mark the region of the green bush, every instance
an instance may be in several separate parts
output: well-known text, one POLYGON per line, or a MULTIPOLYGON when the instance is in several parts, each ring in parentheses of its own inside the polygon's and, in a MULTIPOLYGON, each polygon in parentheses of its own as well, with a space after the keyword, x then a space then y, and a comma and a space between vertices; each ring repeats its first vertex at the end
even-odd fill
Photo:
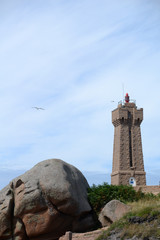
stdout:
POLYGON ((126 186, 122 185, 118 186, 114 185, 109 185, 106 183, 102 184, 104 185, 97 185, 99 186, 94 185, 88 189, 88 198, 91 205, 96 213, 98 214, 105 205, 105 204, 114 199, 120 200, 120 201, 125 203, 128 202, 138 201, 140 199, 144 198, 145 194, 140 191, 136 192, 133 188, 132 186, 126 186))

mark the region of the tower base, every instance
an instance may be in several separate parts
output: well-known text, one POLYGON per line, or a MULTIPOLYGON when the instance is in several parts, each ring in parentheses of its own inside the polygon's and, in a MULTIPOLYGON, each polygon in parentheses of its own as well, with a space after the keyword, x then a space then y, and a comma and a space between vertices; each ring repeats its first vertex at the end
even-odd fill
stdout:
POLYGON ((130 171, 118 171, 111 174, 111 184, 114 185, 134 185, 132 186, 146 185, 146 173, 143 171, 136 171, 132 170, 130 171))

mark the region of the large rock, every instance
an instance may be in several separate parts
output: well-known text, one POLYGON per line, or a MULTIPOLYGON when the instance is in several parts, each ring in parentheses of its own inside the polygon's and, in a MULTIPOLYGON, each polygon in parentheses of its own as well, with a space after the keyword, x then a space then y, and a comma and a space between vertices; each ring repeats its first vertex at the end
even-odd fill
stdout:
POLYGON ((99 215, 99 220, 101 223, 103 227, 107 226, 118 220, 126 214, 130 209, 130 207, 123 203, 117 200, 113 200, 109 202, 105 205, 105 206, 101 211, 99 215))
POLYGON ((70 165, 59 159, 50 159, 42 162, 38 164, 29 171, 13 180, 11 183, 0 192, 0 239, 31 240, 50 240, 57 239, 67 231, 78 232, 86 231, 92 228, 94 224, 92 215, 92 211, 87 199, 87 189, 89 186, 86 180, 80 171, 71 165, 70 165))

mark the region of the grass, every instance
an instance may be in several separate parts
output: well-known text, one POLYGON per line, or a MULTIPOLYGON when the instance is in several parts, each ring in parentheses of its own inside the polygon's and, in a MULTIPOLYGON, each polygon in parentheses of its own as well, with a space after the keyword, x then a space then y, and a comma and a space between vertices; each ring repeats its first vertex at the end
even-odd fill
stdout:
POLYGON ((132 216, 145 217, 151 216, 155 216, 155 215, 160 213, 160 198, 156 198, 156 199, 145 200, 141 200, 137 202, 129 203, 128 204, 130 207, 131 205, 131 210, 130 214, 132 214, 132 216))
POLYGON ((145 200, 141 200, 137 202, 129 203, 127 204, 131 207, 131 211, 128 213, 122 218, 111 225, 109 229, 103 232, 97 239, 98 240, 106 240, 109 235, 111 235, 111 232, 114 230, 120 233, 121 240, 122 239, 130 238, 134 236, 141 237, 142 239, 145 237, 153 236, 158 238, 159 240, 160 238, 160 196, 157 197, 153 197, 153 199, 150 198, 145 200), (145 219, 143 223, 137 224, 139 223, 132 223, 128 220, 132 217, 138 217, 142 219, 145 219), (154 217, 154 219, 150 221, 152 222, 147 222, 147 218, 148 219, 152 217, 154 217))
MULTIPOLYGON (((104 184, 98 185, 99 186, 94 185, 88 189, 88 199, 94 211, 98 215, 102 208, 110 201, 114 199, 116 199, 124 203, 129 202, 137 201, 140 199, 146 198, 146 195, 140 191, 136 192, 132 186, 126 186, 122 185, 118 186, 114 185, 109 185, 106 183, 102 183, 104 184)), ((152 195, 147 195, 148 198, 153 197, 152 195)))

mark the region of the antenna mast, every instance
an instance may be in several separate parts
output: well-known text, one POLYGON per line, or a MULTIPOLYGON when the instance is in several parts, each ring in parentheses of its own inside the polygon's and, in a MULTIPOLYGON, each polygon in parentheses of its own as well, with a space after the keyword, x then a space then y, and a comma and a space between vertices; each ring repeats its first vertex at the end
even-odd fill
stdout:
POLYGON ((122 102, 124 105, 124 83, 122 81, 122 92, 123 90, 122 102))

